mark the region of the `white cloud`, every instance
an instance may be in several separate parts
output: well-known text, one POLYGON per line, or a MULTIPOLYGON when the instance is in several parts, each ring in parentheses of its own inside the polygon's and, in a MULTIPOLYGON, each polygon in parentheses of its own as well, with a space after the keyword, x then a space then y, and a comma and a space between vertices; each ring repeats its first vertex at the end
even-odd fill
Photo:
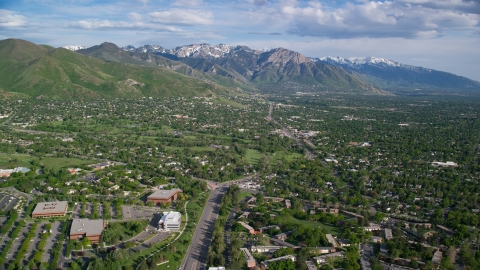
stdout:
POLYGON ((201 10, 187 9, 181 9, 173 8, 166 11, 158 12, 152 12, 148 14, 152 22, 168 24, 175 25, 207 25, 213 23, 213 16, 211 12, 201 10))
POLYGON ((131 12, 127 14, 127 17, 132 20, 137 21, 141 21, 142 19, 142 15, 141 15, 138 13, 135 12, 131 12))
POLYGON ((204 0, 177 0, 173 2, 172 5, 176 6, 189 7, 194 6, 198 6, 204 4, 203 1, 204 0))
MULTIPOLYGON (((289 21, 291 26, 290 33, 302 36, 317 36, 333 38, 376 37, 402 37, 407 38, 430 37, 437 37, 452 29, 461 30, 473 30, 477 28, 480 21, 480 16, 476 14, 454 10, 426 7, 417 3, 427 4, 433 2, 426 0, 403 0, 403 2, 386 1, 382 2, 347 3, 346 5, 336 9, 325 7, 314 1, 305 6, 284 6, 281 11, 285 19, 289 21)), ((458 0, 449 0, 443 4, 461 6, 466 4, 458 0)))
POLYGON ((82 20, 71 23, 66 26, 68 27, 79 28, 89 30, 107 30, 111 29, 126 30, 151 30, 155 31, 178 32, 183 32, 183 30, 179 28, 167 25, 151 24, 139 22, 133 22, 117 21, 94 19, 89 20, 82 20))
POLYGON ((19 15, 12 11, 3 9, 0 9, 0 27, 16 27, 25 26, 27 22, 27 20, 25 16, 19 15))

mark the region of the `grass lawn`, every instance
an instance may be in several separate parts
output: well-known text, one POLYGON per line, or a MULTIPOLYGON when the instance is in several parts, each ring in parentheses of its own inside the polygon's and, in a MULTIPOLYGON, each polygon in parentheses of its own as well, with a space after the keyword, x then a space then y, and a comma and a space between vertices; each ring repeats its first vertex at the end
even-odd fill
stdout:
POLYGON ((241 200, 246 197, 252 196, 252 194, 248 192, 242 191, 240 191, 239 195, 238 200, 237 202, 241 200))
POLYGON ((212 101, 215 103, 227 105, 229 105, 235 108, 245 108, 249 106, 245 105, 244 105, 229 99, 221 97, 218 97, 212 101))
MULTIPOLYGON (((24 154, 12 154, 0 153, 0 168, 28 167, 32 166, 31 165, 31 161, 39 161, 39 158, 37 157, 24 154), (11 164, 9 160, 17 158, 17 162, 11 164)), ((46 166, 52 168, 73 167, 85 164, 93 164, 94 162, 90 160, 86 160, 75 158, 63 158, 45 157, 39 162, 46 166)))
POLYGON ((215 148, 207 147, 182 147, 170 146, 166 146, 164 147, 168 150, 182 150, 186 148, 188 148, 193 151, 213 151, 217 150, 215 148))
POLYGON ((276 162, 282 160, 285 156, 285 158, 287 161, 291 161, 296 158, 301 158, 303 155, 299 153, 290 153, 283 151, 279 151, 270 156, 270 164, 272 165, 276 165, 276 162))
POLYGON ((251 149, 247 149, 246 152, 245 156, 247 160, 250 164, 255 165, 259 162, 259 160, 261 157, 261 153, 257 150, 251 149))
MULTIPOLYGON (((280 151, 273 154, 274 155, 269 155, 270 164, 272 165, 276 165, 276 163, 284 158, 284 156, 287 161, 290 161, 296 158, 301 158, 303 155, 299 153, 289 153, 284 151, 280 151)), ((252 149, 247 149, 245 156, 248 162, 253 165, 256 165, 259 161, 262 155, 258 150, 252 149)))
POLYGON ((310 221, 300 220, 290 216, 286 218, 286 221, 292 222, 297 224, 301 224, 305 226, 306 227, 314 229, 315 228, 320 228, 324 229, 325 233, 335 235, 340 234, 340 232, 339 228, 329 225, 314 221, 310 221))
POLYGON ((92 164, 96 162, 91 160, 86 160, 75 158, 60 158, 46 157, 39 161, 45 165, 45 166, 53 168, 72 167, 73 167, 85 164, 92 164))
POLYGON ((191 241, 196 225, 194 225, 200 217, 203 210, 203 206, 201 206, 197 203, 199 199, 205 200, 209 196, 209 192, 205 192, 190 200, 187 206, 187 212, 189 217, 189 221, 183 233, 177 241, 170 245, 175 247, 177 251, 175 253, 166 246, 178 235, 174 233, 164 240, 153 247, 136 254, 132 255, 129 259, 128 263, 133 265, 135 267, 141 262, 140 258, 146 257, 156 251, 159 250, 169 262, 156 267, 156 269, 178 269, 181 263, 191 241), (193 218, 195 214, 197 217, 193 218))

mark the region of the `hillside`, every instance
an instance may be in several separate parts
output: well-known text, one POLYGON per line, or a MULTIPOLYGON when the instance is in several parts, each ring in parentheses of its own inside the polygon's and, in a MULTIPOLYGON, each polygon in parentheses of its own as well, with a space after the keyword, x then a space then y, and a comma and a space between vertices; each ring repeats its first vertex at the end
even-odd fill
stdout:
POLYGON ((152 67, 103 61, 96 58, 82 55, 63 48, 51 49, 45 46, 40 46, 27 41, 14 39, 0 40, 0 89, 6 93, 19 93, 29 97, 63 99, 128 98, 174 96, 203 96, 215 94, 224 94, 235 90, 214 83, 192 78, 166 68, 152 67))
POLYGON ((399 63, 394 61, 382 58, 370 57, 363 59, 355 59, 351 60, 340 57, 325 57, 317 60, 317 63, 323 63, 339 67, 352 74, 362 79, 383 89, 393 90, 398 89, 412 88, 435 89, 439 90, 443 89, 470 90, 480 90, 480 82, 475 81, 470 79, 446 72, 439 71, 426 68, 413 66, 399 63))
POLYGON ((216 83, 223 86, 233 88, 237 88, 248 91, 253 91, 252 87, 244 82, 239 81, 232 77, 224 76, 220 74, 205 72, 194 68, 184 63, 166 58, 160 55, 149 53, 148 46, 143 46, 137 50, 133 50, 131 51, 122 49, 112 43, 104 42, 104 43, 85 49, 76 50, 77 53, 90 56, 110 62, 115 62, 129 64, 164 68, 172 70, 187 76, 203 80, 207 82, 216 83))
MULTIPOLYGON (((219 75, 249 84, 262 91, 271 93, 280 92, 292 92, 301 91, 303 87, 309 87, 309 91, 328 91, 347 92, 365 94, 388 95, 390 94, 375 87, 359 78, 337 67, 314 62, 300 53, 282 48, 274 49, 266 52, 252 49, 245 46, 232 47, 225 45, 194 44, 175 48, 171 50, 164 50, 155 53, 181 62, 206 73, 219 75)), ((132 46, 128 46, 123 49, 132 50, 132 46)))

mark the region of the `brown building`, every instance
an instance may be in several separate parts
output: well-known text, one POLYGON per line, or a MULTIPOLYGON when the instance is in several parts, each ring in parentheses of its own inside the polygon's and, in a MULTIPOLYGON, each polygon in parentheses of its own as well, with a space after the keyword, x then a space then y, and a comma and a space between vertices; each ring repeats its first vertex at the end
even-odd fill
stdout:
POLYGON ((181 189, 178 189, 174 188, 176 189, 166 190, 160 190, 160 189, 156 191, 147 197, 147 201, 145 202, 152 202, 156 205, 160 204, 164 204, 178 200, 177 199, 177 194, 183 192, 181 189))
POLYGON ((56 201, 54 202, 42 202, 38 203, 32 213, 32 218, 53 217, 58 217, 65 216, 68 206, 68 202, 66 201, 56 201))
POLYGON ((247 248, 241 248, 239 249, 243 252, 247 265, 248 268, 255 268, 256 266, 256 261, 247 248))
POLYGON ((71 224, 70 237, 71 240, 80 239, 86 237, 93 243, 99 243, 101 235, 103 231, 106 227, 106 223, 104 223, 103 219, 94 220, 84 219, 74 219, 71 224))

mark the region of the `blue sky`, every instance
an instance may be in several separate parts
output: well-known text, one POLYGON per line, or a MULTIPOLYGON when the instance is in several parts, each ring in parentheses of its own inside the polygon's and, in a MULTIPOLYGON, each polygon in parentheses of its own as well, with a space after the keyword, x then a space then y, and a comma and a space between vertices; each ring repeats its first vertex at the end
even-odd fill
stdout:
POLYGON ((373 56, 386 58, 403 63, 450 72, 480 81, 480 0, 401 0, 379 1, 357 0, 350 1, 342 0, 313 1, 307 0, 228 0, 224 1, 204 0, 103 0, 0 0, 0 39, 17 38, 54 46, 76 45, 91 46, 107 41, 112 42, 120 46, 132 45, 157 44, 168 48, 195 43, 243 45, 258 49, 282 47, 297 51, 311 57, 333 56, 352 57, 362 57, 373 56))

